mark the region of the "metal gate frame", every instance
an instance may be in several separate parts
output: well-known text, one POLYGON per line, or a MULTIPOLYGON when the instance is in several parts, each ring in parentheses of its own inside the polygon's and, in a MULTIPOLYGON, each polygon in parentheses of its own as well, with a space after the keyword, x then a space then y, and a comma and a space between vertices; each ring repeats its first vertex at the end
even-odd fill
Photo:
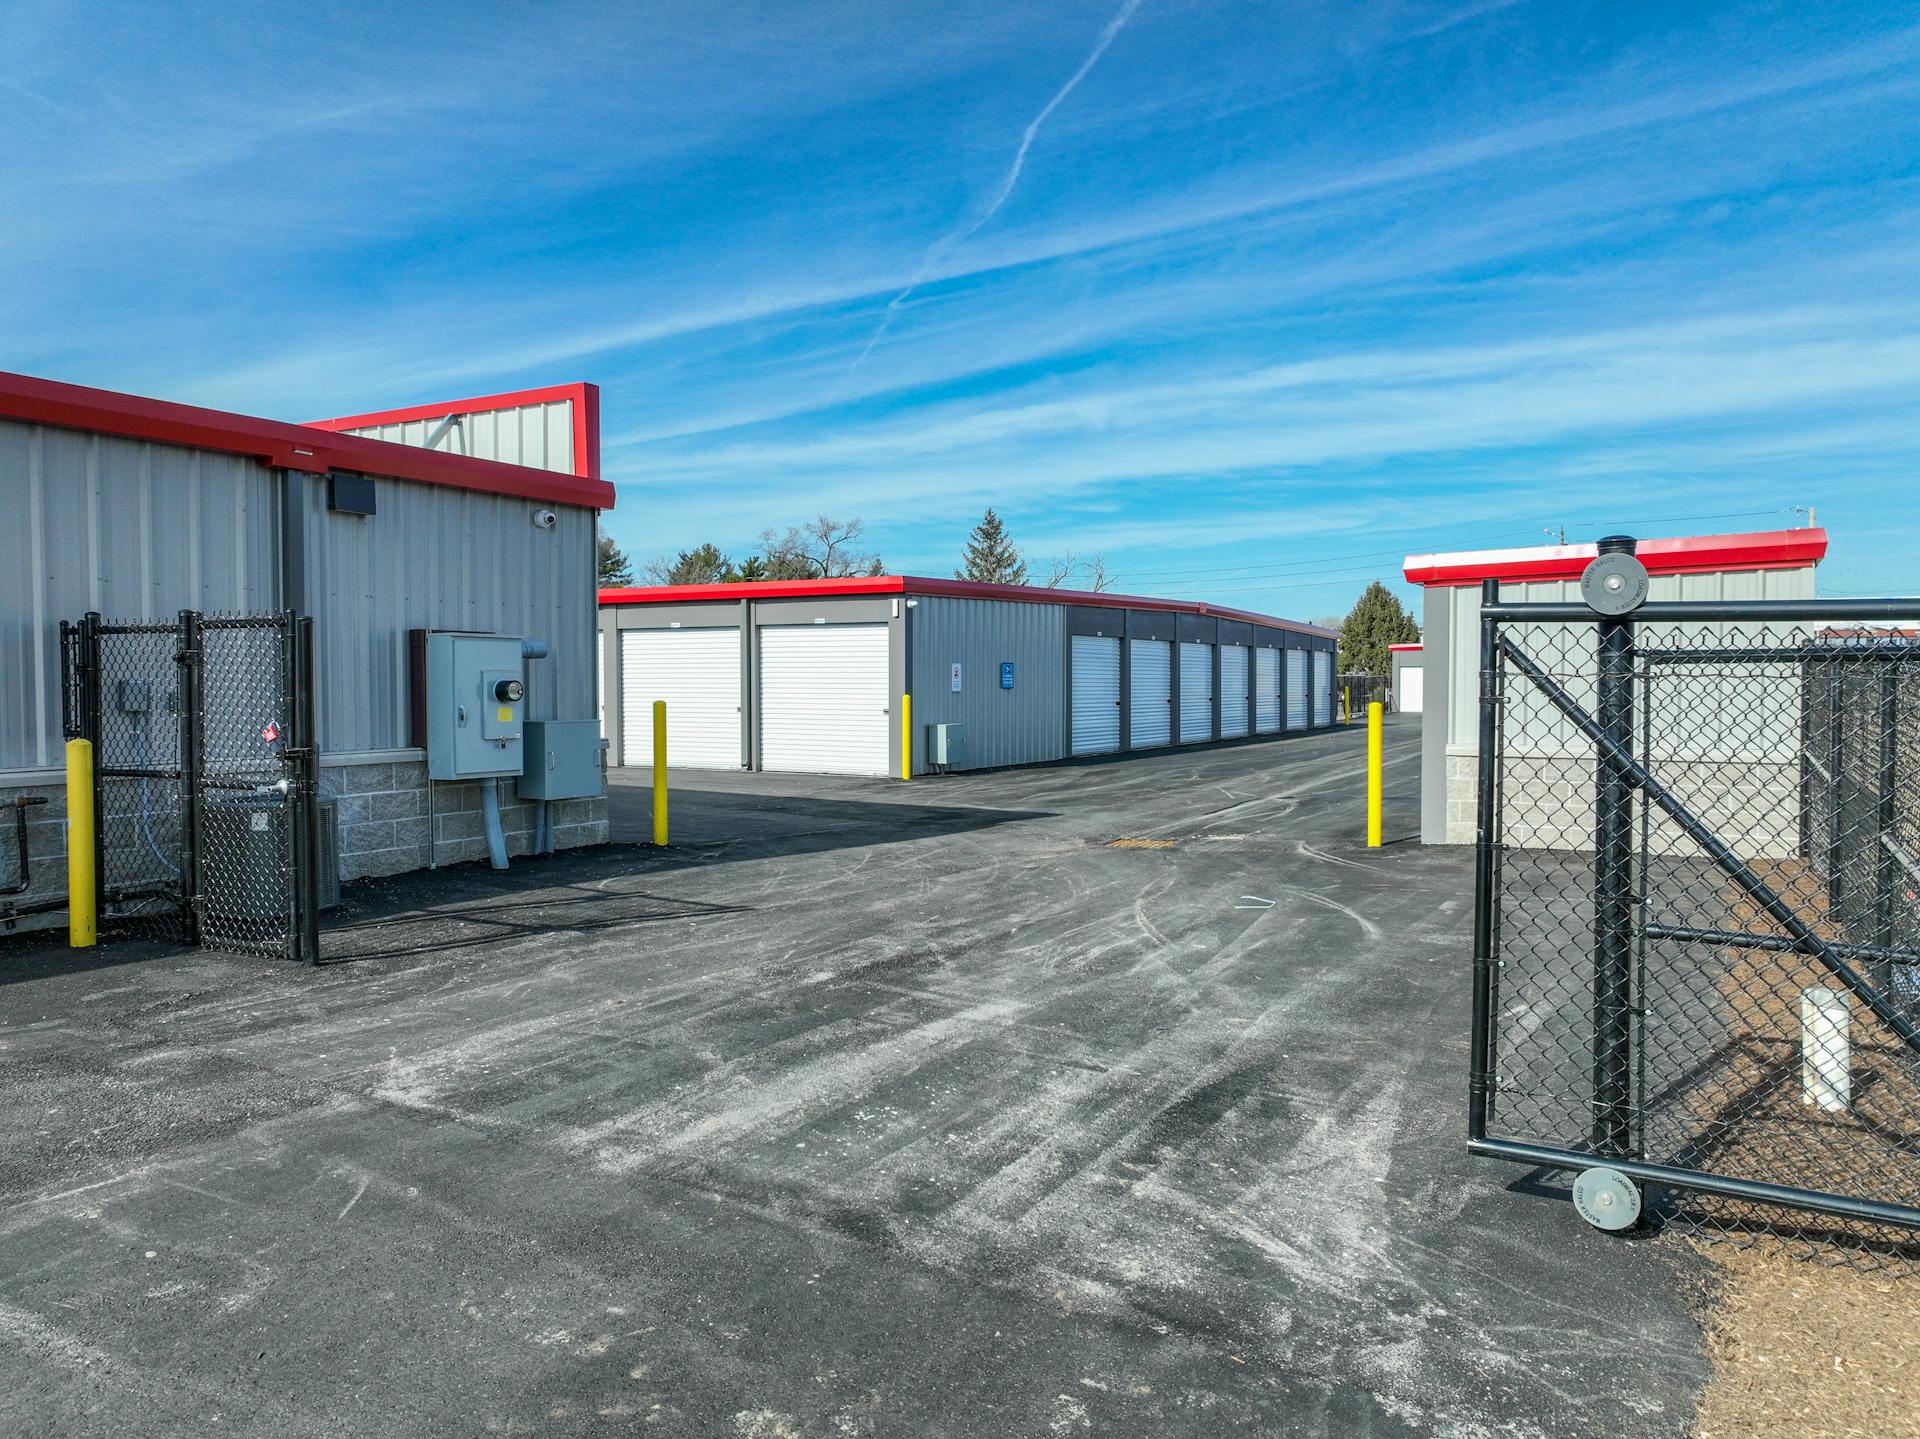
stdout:
POLYGON ((109 622, 93 611, 77 622, 61 621, 63 728, 68 738, 86 738, 94 748, 94 863, 103 933, 127 918, 127 902, 170 901, 152 919, 171 922, 165 934, 191 944, 318 963, 319 757, 315 702, 313 621, 292 611, 222 616, 182 609, 171 621, 109 622), (284 922, 249 935, 209 909, 208 876, 238 875, 240 856, 225 854, 211 840, 207 816, 209 799, 270 792, 282 795, 287 818, 281 872, 285 882, 284 922), (176 743, 167 750, 172 763, 111 764, 112 752, 103 745, 103 712, 109 675, 102 645, 124 637, 171 645, 176 743), (270 748, 278 779, 210 761, 210 745, 232 740, 236 716, 214 707, 215 723, 210 736, 206 664, 210 645, 235 632, 271 632, 275 643, 272 714, 258 740, 270 748), (178 878, 134 893, 109 884, 109 784, 139 780, 144 791, 140 819, 149 848, 178 878), (157 782, 177 786, 178 865, 166 860, 154 839, 144 797, 147 785, 157 782))
MULTIPOLYGON (((1907 1231, 1920 1231, 1920 1207, 1647 1161, 1636 1153, 1627 1127, 1636 1044, 1632 1029, 1636 938, 1797 953, 1814 960, 1897 1040, 1904 1052, 1920 1053, 1920 1029, 1857 965, 1920 960, 1912 951, 1827 940, 1636 756, 1635 709, 1634 685, 1648 677, 1635 666, 1637 622, 1764 624, 1786 621, 1877 623, 1910 621, 1920 613, 1920 598, 1844 600, 1651 601, 1617 617, 1576 602, 1503 602, 1497 580, 1487 580, 1481 591, 1475 879, 1468 1131, 1469 1153, 1564 1172, 1605 1166, 1642 1183, 1907 1231), (1503 854, 1501 772, 1504 687, 1509 674, 1517 674, 1594 747, 1594 822, 1592 1086, 1593 1132, 1586 1146, 1489 1137, 1493 1103, 1499 1088, 1500 921, 1503 854), (1647 921, 1644 895, 1634 893, 1634 792, 1643 796, 1642 816, 1656 808, 1740 894, 1784 932, 1777 936, 1698 930, 1647 921), (1595 627, 1595 706, 1591 713, 1502 630, 1515 624, 1595 627)), ((1720 649, 1716 657, 1775 663, 1835 658, 1835 652, 1720 649)), ((1803 711, 1801 759, 1809 760, 1803 711)))

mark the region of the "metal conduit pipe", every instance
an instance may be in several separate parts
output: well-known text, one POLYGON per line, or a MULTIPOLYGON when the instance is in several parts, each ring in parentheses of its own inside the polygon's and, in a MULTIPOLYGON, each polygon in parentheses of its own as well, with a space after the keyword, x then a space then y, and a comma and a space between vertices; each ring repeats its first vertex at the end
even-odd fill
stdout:
POLYGON ((482 782, 481 789, 483 820, 491 867, 496 870, 505 870, 509 867, 505 840, 501 820, 498 788, 499 780, 482 782))

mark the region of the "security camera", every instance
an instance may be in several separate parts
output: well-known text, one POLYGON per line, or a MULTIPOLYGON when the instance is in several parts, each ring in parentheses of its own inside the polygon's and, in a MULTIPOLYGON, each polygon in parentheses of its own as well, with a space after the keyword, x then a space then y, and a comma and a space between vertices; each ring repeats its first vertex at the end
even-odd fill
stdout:
POLYGON ((538 509, 532 513, 532 522, 537 528, 546 529, 552 529, 557 523, 557 514, 549 509, 538 509))

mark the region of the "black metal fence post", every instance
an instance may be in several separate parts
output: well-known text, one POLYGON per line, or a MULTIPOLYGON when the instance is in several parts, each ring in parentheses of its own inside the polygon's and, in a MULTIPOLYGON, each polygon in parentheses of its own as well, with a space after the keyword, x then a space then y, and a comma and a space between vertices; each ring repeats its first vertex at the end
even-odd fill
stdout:
POLYGON ((1496 778, 1497 774, 1499 624, 1486 610, 1499 601, 1499 581, 1486 579, 1482 586, 1481 601, 1477 778, 1473 987, 1470 1048, 1469 1138, 1476 1141, 1486 1136, 1495 1073, 1491 1058, 1495 912, 1498 902, 1495 869, 1496 778))
POLYGON ((289 616, 293 625, 295 658, 293 711, 301 760, 297 776, 298 796, 299 850, 296 957, 313 966, 320 963, 319 928, 319 864, 320 842, 318 779, 319 762, 313 621, 310 616, 289 616))
POLYGON ((179 614, 177 665, 179 669, 182 850, 181 869, 182 899, 187 943, 201 943, 204 900, 202 877, 205 840, 203 824, 204 742, 203 635, 200 613, 183 609, 179 614))
MULTIPOLYGON (((1593 1142, 1597 1154, 1623 1158, 1631 1153, 1632 991, 1634 938, 1633 789, 1628 777, 1603 750, 1596 758, 1593 959, 1593 1142)), ((1630 756, 1635 746, 1634 701, 1635 624, 1629 617, 1602 615, 1597 622, 1597 722, 1610 741, 1630 756)), ((1613 536, 1600 540, 1597 552, 1632 554, 1637 546, 1631 537, 1613 536)))
POLYGON ((107 758, 102 751, 101 714, 101 660, 100 629, 103 617, 97 612, 88 612, 82 618, 80 642, 83 680, 81 701, 82 735, 93 745, 94 868, 97 897, 97 919, 104 919, 108 910, 106 855, 106 835, 110 817, 107 810, 102 770, 107 758))

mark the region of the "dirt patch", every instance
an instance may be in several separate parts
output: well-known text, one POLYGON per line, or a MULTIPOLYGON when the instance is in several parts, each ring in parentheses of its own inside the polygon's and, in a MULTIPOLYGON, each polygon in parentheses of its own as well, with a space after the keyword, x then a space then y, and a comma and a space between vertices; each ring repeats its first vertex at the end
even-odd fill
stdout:
POLYGON ((1820 1266, 1765 1249, 1741 1250, 1717 1244, 1700 1246, 1722 1273, 1716 1305, 1704 1318, 1713 1372, 1696 1420, 1694 1439, 1920 1439, 1920 1281, 1880 1277, 1846 1269, 1820 1266))
POLYGON ((1108 842, 1107 847, 1125 849, 1137 849, 1158 850, 1175 848, 1177 842, 1171 839, 1149 838, 1120 838, 1108 842))

